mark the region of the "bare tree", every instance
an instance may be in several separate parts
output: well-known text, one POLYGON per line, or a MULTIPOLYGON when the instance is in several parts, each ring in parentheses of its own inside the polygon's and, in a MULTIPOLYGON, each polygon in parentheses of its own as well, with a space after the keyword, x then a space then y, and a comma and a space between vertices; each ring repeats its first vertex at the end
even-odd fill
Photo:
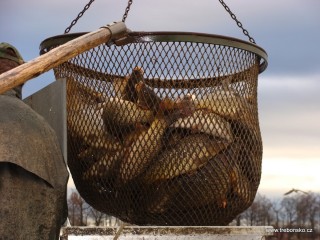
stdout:
POLYGON ((252 226, 256 225, 257 216, 258 212, 258 204, 255 200, 250 207, 242 214, 244 221, 245 219, 245 224, 248 225, 252 226))
POLYGON ((271 225, 272 219, 273 221, 272 206, 272 202, 265 196, 259 194, 257 199, 258 205, 258 220, 257 225, 263 225, 263 226, 267 225, 271 225))
POLYGON ((284 196, 284 198, 272 201, 265 196, 258 194, 257 195, 252 205, 245 211, 235 219, 235 224, 240 223, 240 218, 243 224, 256 226, 261 225, 266 225, 273 226, 277 229, 286 228, 304 229, 302 230, 311 229, 311 232, 282 232, 276 233, 272 239, 319 239, 320 223, 320 194, 316 194, 311 192, 298 191, 294 191, 284 196))
POLYGON ((273 200, 272 203, 272 211, 274 215, 274 221, 275 221, 273 225, 274 225, 275 228, 279 228, 280 223, 281 219, 280 215, 282 210, 282 207, 280 203, 280 200, 273 200))
POLYGON ((286 222, 285 221, 286 226, 291 227, 296 223, 297 213, 297 200, 293 197, 286 197, 282 199, 281 204, 283 210, 282 214, 286 222))
POLYGON ((72 225, 75 225, 76 219, 76 211, 77 205, 75 199, 77 198, 74 196, 75 192, 72 192, 72 193, 68 199, 67 204, 68 202, 68 217, 70 221, 71 226, 72 225))
POLYGON ((95 226, 99 226, 103 223, 102 222, 106 216, 107 215, 97 210, 91 206, 90 206, 88 210, 89 212, 89 216, 94 220, 95 226))
POLYGON ((71 225, 76 226, 83 226, 87 225, 87 216, 88 218, 87 210, 89 206, 76 191, 73 191, 70 196, 68 200, 68 208, 69 212, 68 214, 71 225))
POLYGON ((301 195, 297 197, 297 224, 300 226, 307 226, 311 228, 311 229, 315 229, 316 225, 317 216, 319 215, 319 196, 313 193, 309 192, 309 193, 305 195, 301 195))
POLYGON ((272 210, 272 202, 265 196, 258 194, 257 195, 254 201, 250 207, 243 213, 242 214, 243 218, 247 223, 248 224, 252 226, 255 225, 271 225, 273 218, 274 218, 272 210))

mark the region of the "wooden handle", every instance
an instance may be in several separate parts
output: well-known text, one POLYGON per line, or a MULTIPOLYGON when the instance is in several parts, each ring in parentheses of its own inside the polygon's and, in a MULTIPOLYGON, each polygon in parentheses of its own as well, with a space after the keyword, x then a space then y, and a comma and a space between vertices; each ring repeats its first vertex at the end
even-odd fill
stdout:
POLYGON ((74 57, 84 52, 101 44, 108 42, 112 38, 124 35, 127 31, 126 25, 122 22, 117 22, 105 26, 95 31, 86 34, 81 36, 55 48, 48 52, 34 59, 15 68, 0 75, 0 94, 9 90, 24 83, 29 80, 46 72, 61 64, 74 57))

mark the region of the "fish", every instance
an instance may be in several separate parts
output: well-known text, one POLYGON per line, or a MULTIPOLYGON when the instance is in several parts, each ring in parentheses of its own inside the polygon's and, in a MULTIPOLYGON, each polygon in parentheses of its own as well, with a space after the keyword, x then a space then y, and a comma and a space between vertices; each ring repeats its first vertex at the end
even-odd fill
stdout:
POLYGON ((72 79, 68 79, 67 84, 68 84, 67 109, 67 122, 68 132, 73 136, 81 139, 85 145, 89 145, 91 147, 104 147, 108 146, 116 149, 119 145, 113 138, 106 133, 102 116, 102 110, 97 108, 98 103, 96 101, 98 96, 93 96, 93 92, 90 92, 88 88, 79 83, 72 79), (75 92, 78 94, 70 94, 70 92, 75 92), (86 98, 90 98, 91 96, 91 100, 86 98))
POLYGON ((83 105, 83 108, 72 108, 68 109, 67 118, 67 120, 68 130, 71 131, 82 138, 86 140, 88 137, 93 136, 99 136, 104 130, 104 125, 99 111, 96 111, 95 107, 88 105, 83 105))
POLYGON ((227 197, 228 193, 231 188, 231 173, 229 164, 226 156, 223 151, 218 154, 212 158, 204 165, 192 174, 179 179, 177 184, 183 194, 182 196, 178 196, 176 202, 177 205, 187 206, 191 208, 204 206, 208 205, 212 205, 216 206, 220 208, 226 208, 229 203, 227 197))
POLYGON ((154 113, 152 111, 140 108, 137 104, 133 103, 134 102, 124 100, 116 97, 110 97, 104 102, 100 105, 100 109, 102 109, 102 117, 105 128, 107 132, 121 140, 129 133, 134 130, 137 124, 149 124, 153 121, 154 117, 154 113))
POLYGON ((254 198, 254 195, 252 195, 253 191, 252 190, 251 185, 248 179, 241 171, 238 165, 234 163, 231 173, 231 184, 233 192, 237 195, 243 205, 246 206, 250 205, 254 198))
POLYGON ((136 103, 138 99, 138 95, 135 86, 138 82, 143 81, 143 77, 144 71, 141 67, 137 66, 133 69, 132 73, 124 78, 118 78, 113 82, 113 86, 117 95, 120 95, 123 100, 130 101, 134 103, 136 103))
POLYGON ((163 118, 155 118, 148 129, 141 132, 128 148, 126 149, 126 153, 120 167, 119 173, 122 180, 125 183, 132 179, 136 177, 143 171, 153 158, 157 156, 162 147, 162 138, 168 125, 166 120, 163 118))
POLYGON ((219 115, 213 112, 204 111, 203 109, 199 109, 194 112, 194 114, 188 117, 181 118, 174 122, 170 127, 174 128, 178 128, 189 129, 194 133, 205 133, 214 137, 223 139, 230 143, 233 141, 233 136, 230 123, 223 118, 219 115))
POLYGON ((122 93, 123 93, 126 86, 128 76, 124 77, 115 77, 112 82, 111 84, 112 88, 110 88, 114 94, 113 96, 120 98, 122 98, 122 93))
POLYGON ((254 106, 248 101, 243 97, 232 90, 216 89, 214 91, 208 94, 203 94, 200 98, 194 97, 193 101, 197 109, 208 109, 225 118, 233 120, 238 119, 247 119, 249 114, 254 110, 254 106))
POLYGON ((234 144, 237 144, 239 149, 239 155, 238 153, 237 163, 242 173, 249 181, 256 190, 259 185, 261 176, 261 172, 263 149, 261 136, 258 124, 254 129, 246 124, 240 121, 232 121, 232 130, 235 134, 235 139, 234 144))
POLYGON ((135 85, 135 87, 138 97, 138 105, 143 108, 151 110, 155 112, 157 112, 158 111, 161 100, 161 98, 150 88, 144 83, 141 81, 135 85))
POLYGON ((146 171, 144 177, 144 181, 148 183, 153 183, 157 181, 162 181, 174 178, 180 175, 194 172, 196 170, 205 164, 213 157, 228 146, 227 142, 212 140, 207 136, 203 134, 192 134, 182 139, 179 143, 172 147, 162 152, 146 171))
POLYGON ((111 172, 115 171, 116 165, 121 160, 123 153, 123 151, 119 151, 111 152, 100 149, 99 150, 98 158, 83 174, 83 180, 88 181, 86 180, 90 180, 92 181, 95 179, 107 178, 109 177, 111 172))
POLYGON ((178 187, 177 185, 169 182, 162 182, 162 184, 157 184, 148 186, 147 198, 145 198, 146 202, 144 203, 148 214, 161 214, 167 211, 170 206, 172 206, 172 204, 175 198, 177 193, 178 187))
POLYGON ((127 149, 124 158, 120 167, 120 177, 124 183, 125 183, 136 177, 142 173, 153 159, 157 156, 162 148, 163 142, 162 140, 167 128, 172 122, 181 117, 181 115, 185 112, 178 108, 173 110, 170 108, 168 112, 168 107, 171 107, 171 102, 168 106, 168 101, 162 101, 159 106, 159 110, 151 124, 149 128, 146 130, 141 131, 141 132, 127 149))
POLYGON ((179 131, 180 129, 177 130, 172 128, 168 128, 168 130, 167 130, 163 140, 168 147, 176 145, 179 141, 180 142, 182 138, 184 138, 187 134, 181 131, 179 131))
POLYGON ((162 105, 163 103, 166 107, 165 106, 165 111, 169 113, 174 111, 175 112, 180 114, 182 119, 183 118, 192 115, 196 109, 191 95, 187 94, 186 96, 180 97, 176 99, 164 98, 162 101, 162 105))
POLYGON ((126 135, 123 141, 123 146, 126 147, 130 146, 138 137, 143 131, 147 131, 149 127, 145 125, 141 124, 137 124, 135 127, 135 129, 126 135))
POLYGON ((79 102, 91 105, 94 104, 101 102, 104 98, 103 94, 96 90, 94 85, 93 82, 91 86, 90 87, 89 83, 86 83, 78 81, 71 77, 68 77, 66 82, 67 84, 67 92, 68 102, 66 102, 75 106, 79 105, 79 102))

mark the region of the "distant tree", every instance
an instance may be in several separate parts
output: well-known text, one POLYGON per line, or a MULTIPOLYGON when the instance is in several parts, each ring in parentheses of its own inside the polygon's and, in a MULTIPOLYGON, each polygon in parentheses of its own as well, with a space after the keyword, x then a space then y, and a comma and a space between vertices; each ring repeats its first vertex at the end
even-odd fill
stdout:
POLYGON ((88 218, 87 210, 89 207, 89 206, 82 198, 77 191, 73 191, 70 196, 67 202, 68 202, 69 218, 71 225, 76 226, 83 226, 87 225, 87 216, 88 218))
POLYGON ((75 192, 72 192, 69 198, 68 199, 67 204, 68 202, 68 217, 71 225, 74 226, 76 221, 76 208, 77 208, 75 192))
POLYGON ((258 220, 257 225, 259 225, 266 226, 266 225, 270 226, 273 220, 272 205, 272 203, 270 199, 269 199, 265 196, 259 194, 258 199, 257 197, 258 207, 258 220))
POLYGON ((293 197, 286 197, 281 200, 282 211, 282 215, 285 221, 285 225, 288 227, 292 227, 296 222, 297 214, 297 200, 293 197))
POLYGON ((88 210, 89 214, 90 217, 94 220, 95 226, 99 226, 101 225, 103 221, 106 216, 107 215, 97 210, 91 206, 90 206, 88 210))
POLYGON ((296 205, 297 217, 297 225, 300 226, 305 226, 307 225, 308 217, 308 211, 309 205, 311 200, 309 195, 305 196, 306 195, 300 195, 297 197, 296 195, 296 201, 297 201, 296 205))
POLYGON ((300 195, 297 198, 297 224, 300 226, 307 226, 313 229, 315 229, 316 225, 316 220, 320 213, 319 204, 319 195, 317 196, 316 194, 309 192, 308 194, 300 195))
POLYGON ((272 202, 265 196, 258 194, 257 195, 254 201, 250 207, 243 213, 241 215, 248 225, 254 226, 261 225, 271 225, 273 219, 272 206, 272 202))
POLYGON ((250 207, 244 212, 243 211, 242 216, 244 220, 246 225, 248 225, 252 226, 256 225, 257 216, 258 212, 258 204, 255 200, 250 207))
POLYGON ((274 222, 273 224, 275 228, 279 228, 279 227, 281 220, 282 220, 280 214, 281 216, 282 207, 280 203, 280 200, 273 200, 272 203, 272 210, 274 217, 274 222))
POLYGON ((300 233, 288 232, 276 233, 274 236, 266 239, 320 239, 320 194, 316 194, 311 192, 297 191, 293 191, 285 195, 284 198, 272 201, 265 196, 258 194, 251 206, 234 220, 233 224, 240 224, 240 219, 242 224, 255 226, 264 225, 262 226, 268 225, 278 229, 281 228, 291 228, 312 229, 312 232, 308 233, 300 233))

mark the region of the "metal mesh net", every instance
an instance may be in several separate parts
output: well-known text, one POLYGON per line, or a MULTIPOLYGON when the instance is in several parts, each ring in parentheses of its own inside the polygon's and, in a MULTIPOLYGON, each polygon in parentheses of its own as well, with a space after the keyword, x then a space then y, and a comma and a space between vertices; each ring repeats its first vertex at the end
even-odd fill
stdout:
POLYGON ((169 33, 150 34, 131 33, 128 41, 120 45, 102 45, 81 54, 56 68, 55 72, 56 78, 67 77, 68 164, 78 191, 87 202, 100 211, 113 215, 127 222, 140 225, 226 225, 236 216, 250 206, 254 198, 260 181, 261 171, 262 145, 259 127, 257 105, 257 82, 260 58, 257 54, 237 47, 213 43, 208 36, 190 34, 176 35, 169 33))

